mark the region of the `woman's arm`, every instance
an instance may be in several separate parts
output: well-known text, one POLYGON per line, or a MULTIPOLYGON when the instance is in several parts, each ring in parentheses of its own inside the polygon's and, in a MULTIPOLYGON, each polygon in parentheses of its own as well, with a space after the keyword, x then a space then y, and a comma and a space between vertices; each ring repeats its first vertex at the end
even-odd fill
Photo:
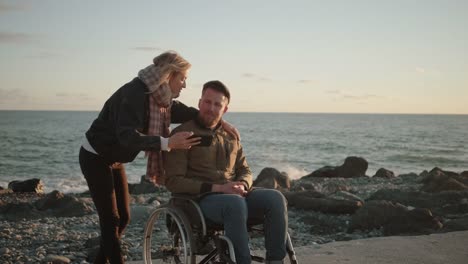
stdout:
POLYGON ((175 100, 174 99, 171 109, 171 123, 183 123, 189 121, 193 119, 197 116, 199 111, 195 108, 191 107, 189 107, 179 101, 175 100))

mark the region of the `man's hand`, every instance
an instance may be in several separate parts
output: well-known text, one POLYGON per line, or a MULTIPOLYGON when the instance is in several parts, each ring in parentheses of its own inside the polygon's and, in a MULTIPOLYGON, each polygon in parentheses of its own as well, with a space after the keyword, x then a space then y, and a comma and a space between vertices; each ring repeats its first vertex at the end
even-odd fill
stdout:
POLYGON ((219 192, 227 194, 236 194, 241 196, 245 196, 247 193, 246 189, 245 191, 245 185, 242 183, 244 182, 227 182, 229 183, 221 184, 213 184, 212 189, 213 192, 219 192))

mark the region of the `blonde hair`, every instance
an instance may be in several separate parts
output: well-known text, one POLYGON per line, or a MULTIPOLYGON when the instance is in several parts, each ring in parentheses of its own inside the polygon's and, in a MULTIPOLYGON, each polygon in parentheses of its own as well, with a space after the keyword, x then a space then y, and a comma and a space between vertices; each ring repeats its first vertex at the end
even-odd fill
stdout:
POLYGON ((188 61, 184 59, 181 55, 174 51, 166 51, 153 59, 153 63, 156 68, 159 75, 159 80, 156 86, 157 87, 164 83, 168 83, 169 79, 172 74, 185 72, 190 69, 191 65, 188 61))

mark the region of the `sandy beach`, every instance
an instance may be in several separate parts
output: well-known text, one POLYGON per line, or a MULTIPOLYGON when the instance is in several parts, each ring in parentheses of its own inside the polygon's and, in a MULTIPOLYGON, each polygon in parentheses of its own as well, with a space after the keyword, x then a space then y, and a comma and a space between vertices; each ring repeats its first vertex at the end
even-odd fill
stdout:
MULTIPOLYGON (((305 264, 321 263, 334 264, 423 264, 464 264, 468 263, 468 250, 466 250, 466 244, 468 241, 468 231, 459 231, 440 234, 423 235, 415 236, 403 236, 381 237, 348 241, 343 241, 311 246, 305 246, 296 248, 296 252, 299 262, 305 264)), ((143 261, 132 261, 128 264, 143 264, 143 261)))

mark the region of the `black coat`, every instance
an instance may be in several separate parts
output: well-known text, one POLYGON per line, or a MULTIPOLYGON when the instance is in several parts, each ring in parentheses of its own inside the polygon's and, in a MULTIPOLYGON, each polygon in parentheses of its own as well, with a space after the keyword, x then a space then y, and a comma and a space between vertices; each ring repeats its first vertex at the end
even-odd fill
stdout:
MULTIPOLYGON (((157 151, 161 150, 161 142, 159 136, 147 136, 148 125, 149 113, 149 99, 148 88, 138 77, 120 88, 107 100, 98 116, 93 122, 86 134, 88 141, 98 154, 110 162, 129 162, 133 161, 140 151, 157 151)), ((198 110, 192 107, 189 107, 178 101, 173 101, 171 109, 171 123, 181 123, 192 119, 197 116, 198 110)))

